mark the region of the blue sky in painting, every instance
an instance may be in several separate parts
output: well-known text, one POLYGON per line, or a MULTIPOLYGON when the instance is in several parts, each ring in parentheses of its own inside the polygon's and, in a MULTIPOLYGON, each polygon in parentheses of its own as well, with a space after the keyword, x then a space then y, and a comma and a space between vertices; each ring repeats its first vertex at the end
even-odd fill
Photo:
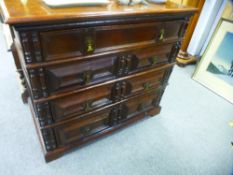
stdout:
POLYGON ((232 60, 233 62, 233 33, 227 32, 224 37, 224 38, 221 43, 216 53, 215 52, 215 57, 213 61, 214 62, 218 64, 220 64, 227 68, 229 68, 229 65, 230 67, 232 60))

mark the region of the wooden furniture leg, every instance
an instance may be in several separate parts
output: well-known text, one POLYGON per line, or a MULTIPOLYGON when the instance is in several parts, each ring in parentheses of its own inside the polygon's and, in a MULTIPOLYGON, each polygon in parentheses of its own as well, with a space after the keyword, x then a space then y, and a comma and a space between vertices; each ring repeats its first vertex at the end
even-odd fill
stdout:
POLYGON ((14 61, 17 69, 18 75, 19 73, 19 78, 21 82, 21 88, 22 86, 21 90, 22 88, 21 97, 23 102, 25 105, 28 101, 29 94, 28 93, 27 86, 24 74, 19 61, 19 57, 16 49, 14 44, 12 44, 11 49, 12 53, 14 57, 14 61))

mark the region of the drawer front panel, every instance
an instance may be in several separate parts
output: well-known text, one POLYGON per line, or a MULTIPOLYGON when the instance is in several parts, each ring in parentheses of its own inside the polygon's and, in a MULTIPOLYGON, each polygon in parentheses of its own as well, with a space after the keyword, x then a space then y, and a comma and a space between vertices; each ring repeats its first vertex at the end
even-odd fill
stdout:
POLYGON ((81 141, 87 137, 94 134, 102 131, 109 128, 117 125, 132 117, 137 114, 147 111, 147 110, 155 107, 156 101, 158 95, 157 91, 152 91, 144 95, 136 97, 126 102, 104 110, 100 112, 95 113, 88 116, 83 120, 79 119, 56 127, 54 129, 56 135, 57 141, 58 146, 64 146, 73 142, 81 141))
POLYGON ((51 108, 53 115, 54 120, 57 121, 67 118, 73 117, 75 115, 79 115, 96 109, 122 100, 139 94, 144 93, 152 89, 156 89, 160 88, 163 79, 165 75, 168 70, 156 71, 142 75, 138 76, 125 80, 107 84, 108 85, 103 85, 96 88, 88 89, 77 94, 58 99, 51 102, 50 103, 51 108))
POLYGON ((67 58, 68 57, 74 57, 82 55, 86 55, 96 53, 134 46, 140 44, 147 44, 163 42, 175 41, 178 39, 182 24, 185 22, 180 20, 178 21, 170 21, 161 23, 159 22, 154 23, 136 24, 105 26, 89 28, 82 28, 66 30, 62 30, 45 32, 40 32, 40 40, 42 51, 43 61, 48 61, 67 58))
POLYGON ((110 80, 137 72, 149 69, 169 62, 171 49, 173 48, 173 44, 169 44, 167 45, 163 45, 136 50, 130 51, 126 53, 122 53, 117 55, 112 55, 104 57, 91 59, 87 59, 73 63, 70 63, 59 66, 53 66, 45 68, 45 77, 47 89, 49 94, 55 94, 62 91, 67 91, 84 87, 92 85, 110 80))

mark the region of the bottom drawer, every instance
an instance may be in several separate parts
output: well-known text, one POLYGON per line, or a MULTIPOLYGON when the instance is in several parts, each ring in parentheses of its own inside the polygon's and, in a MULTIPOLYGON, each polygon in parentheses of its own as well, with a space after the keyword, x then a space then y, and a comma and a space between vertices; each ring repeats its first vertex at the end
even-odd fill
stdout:
POLYGON ((85 120, 81 118, 70 121, 64 124, 59 125, 54 127, 54 132, 55 134, 57 147, 64 146, 70 144, 74 142, 80 142, 87 137, 93 135, 109 128, 114 127, 123 123, 129 119, 140 113, 144 113, 151 108, 156 107, 159 90, 152 90, 146 94, 135 97, 127 101, 108 108, 98 112, 93 113, 88 116, 85 116, 85 120))

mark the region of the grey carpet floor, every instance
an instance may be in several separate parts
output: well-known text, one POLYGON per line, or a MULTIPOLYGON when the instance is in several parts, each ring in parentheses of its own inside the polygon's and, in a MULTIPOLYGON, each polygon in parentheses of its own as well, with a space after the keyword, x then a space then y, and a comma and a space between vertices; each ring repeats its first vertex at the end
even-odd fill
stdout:
POLYGON ((104 175, 171 175, 233 175, 233 149, 229 143, 233 140, 233 128, 229 127, 229 122, 233 121, 233 105, 211 92, 194 81, 190 78, 194 70, 193 66, 182 69, 176 66, 171 77, 170 83, 162 100, 162 113, 155 117, 147 119, 111 135, 76 150, 48 164, 45 164, 40 146, 29 110, 27 105, 22 104, 17 82, 15 69, 11 53, 7 53, 5 47, 2 35, 0 35, 0 130, 0 175, 39 175, 43 174, 50 175, 89 175, 93 174, 104 175))

